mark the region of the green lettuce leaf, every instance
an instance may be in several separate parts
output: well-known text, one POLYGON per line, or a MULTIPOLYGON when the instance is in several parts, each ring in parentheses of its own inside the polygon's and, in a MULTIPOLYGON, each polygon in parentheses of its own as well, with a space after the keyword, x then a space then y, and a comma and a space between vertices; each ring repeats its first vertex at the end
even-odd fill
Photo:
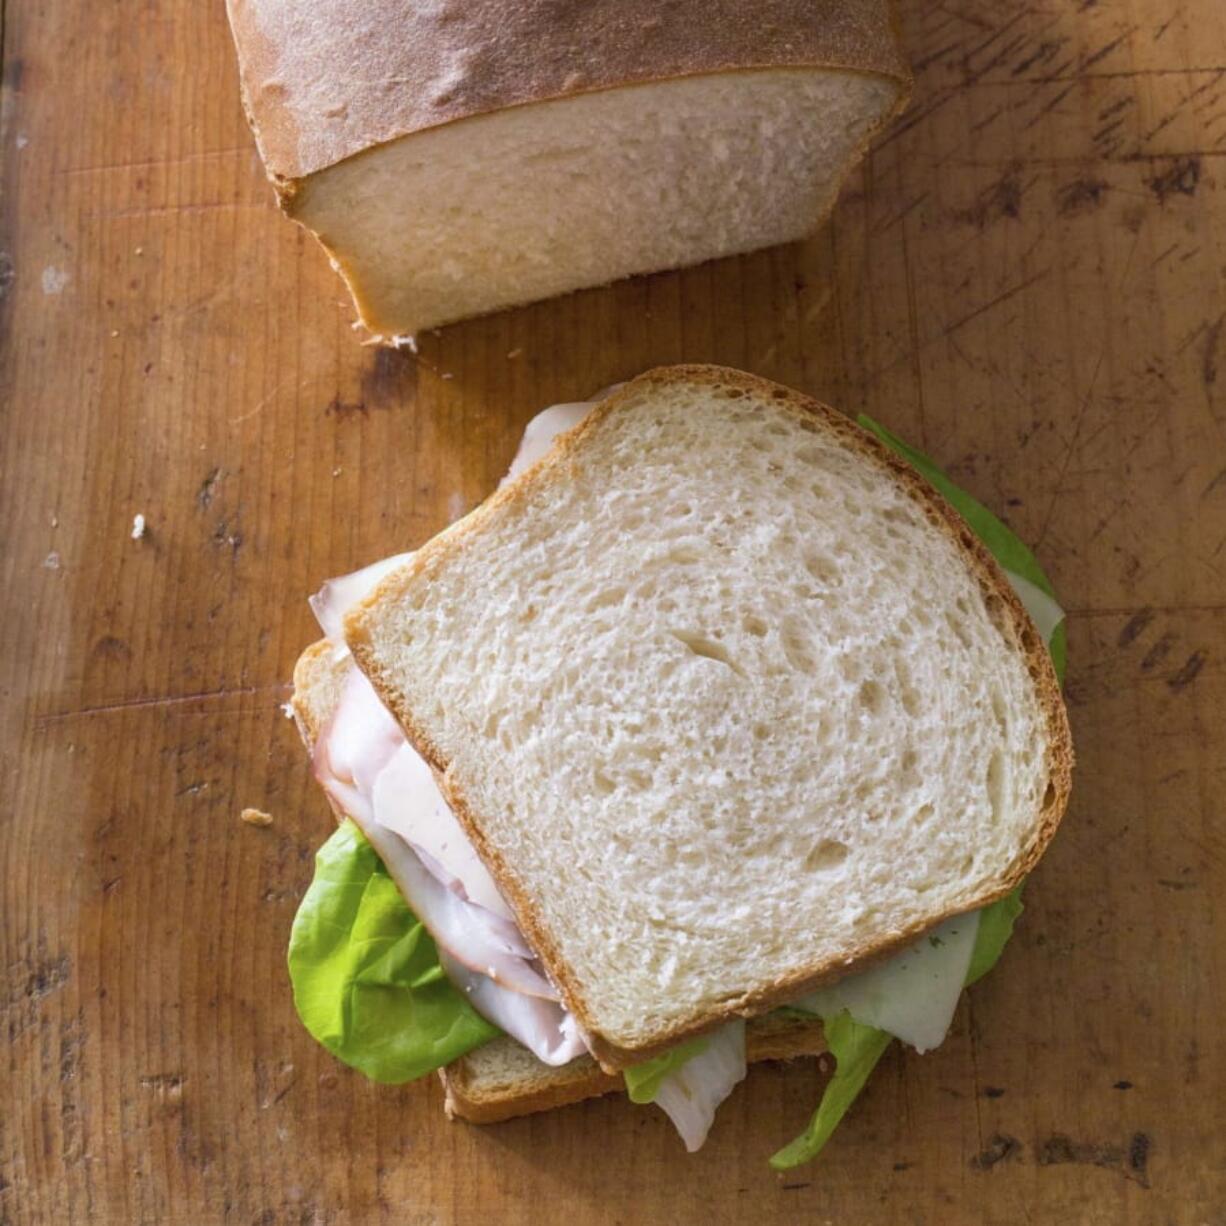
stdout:
POLYGON ((379 858, 354 823, 345 820, 317 853, 315 876, 297 911, 291 934, 288 963, 296 1009, 307 1030, 338 1059, 381 1083, 401 1083, 424 1075, 501 1033, 477 1013, 444 975, 433 940, 410 911, 379 858))
POLYGON ((680 1069, 690 1060, 705 1051, 709 1043, 708 1037, 703 1036, 682 1043, 665 1053, 641 1064, 625 1069, 623 1074, 628 1096, 633 1103, 642 1104, 653 1102, 664 1079, 680 1069))
POLYGON ((832 1018, 823 1020, 826 1043, 836 1062, 836 1069, 806 1130, 769 1159, 772 1168, 782 1171, 805 1163, 816 1157, 860 1092, 878 1061, 892 1040, 892 1036, 884 1031, 855 1022, 844 1010, 832 1018))
POLYGON ((964 984, 969 987, 994 967, 1012 934, 1014 922, 1024 909, 1021 900, 1023 881, 1010 893, 980 911, 979 926, 964 984))
MULTIPOLYGON (((1055 592, 1031 551, 991 512, 971 496, 953 483, 927 456, 911 447, 868 416, 861 413, 857 419, 860 426, 877 436, 887 447, 917 470, 959 513, 1002 567, 1020 575, 1054 598, 1055 592)), ((1065 625, 1061 622, 1048 645, 1058 677, 1063 680, 1066 657, 1065 625)))
MULTIPOLYGON (((843 1011, 833 1018, 822 1018, 827 1045, 836 1060, 836 1069, 806 1130, 769 1160, 776 1170, 788 1169, 814 1159, 863 1087, 872 1070, 893 1037, 886 1032, 856 1022, 843 1011)), ((911 447, 866 415, 859 415, 858 424, 878 437, 889 449, 912 465, 959 513, 1003 568, 1017 573, 1054 598, 1054 590, 1029 549, 989 510, 951 482, 927 456, 911 447)), ((1023 881, 1010 894, 981 910, 979 927, 965 982, 969 987, 994 967, 1012 933, 1014 922, 1023 909, 1020 898, 1023 881)), ((1063 681, 1066 656, 1065 626, 1061 622, 1048 644, 1058 678, 1063 681)))

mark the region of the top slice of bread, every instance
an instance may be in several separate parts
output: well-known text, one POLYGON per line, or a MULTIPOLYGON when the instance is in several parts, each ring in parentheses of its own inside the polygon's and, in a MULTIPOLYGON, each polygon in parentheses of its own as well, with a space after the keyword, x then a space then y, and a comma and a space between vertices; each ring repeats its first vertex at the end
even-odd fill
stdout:
POLYGON ((607 1068, 625 1067, 734 1015, 754 1015, 893 950, 948 916, 980 907, 1008 892, 1040 857, 1067 803, 1072 757, 1068 726, 1048 653, 1001 571, 955 512, 907 466, 842 416, 804 396, 748 375, 706 366, 650 371, 608 399, 535 466, 430 543, 345 618, 348 644, 421 753, 442 773, 447 796, 607 1068))

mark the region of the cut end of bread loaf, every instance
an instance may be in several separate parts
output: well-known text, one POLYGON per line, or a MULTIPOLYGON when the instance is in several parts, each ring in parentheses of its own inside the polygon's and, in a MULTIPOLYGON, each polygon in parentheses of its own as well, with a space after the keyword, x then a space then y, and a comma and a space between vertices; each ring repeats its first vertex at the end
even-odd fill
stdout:
POLYGON ((949 506, 909 468, 846 419, 801 395, 737 372, 687 366, 652 372, 623 387, 536 466, 423 549, 345 621, 352 652, 420 750, 442 772, 450 800, 607 1068, 624 1067, 736 1014, 753 1015, 883 955, 947 917, 982 906, 1011 889, 1040 856, 1065 807, 1072 758, 1067 724, 1048 653, 1000 570, 949 506))
POLYGON ((806 237, 817 227, 873 130, 891 113, 900 96, 899 82, 877 74, 821 69, 726 72, 600 91, 486 114, 402 138, 330 167, 295 187, 286 202, 290 213, 317 234, 348 283, 365 327, 387 338, 637 274, 682 266, 806 237))
MULTIPOLYGON (((606 1073, 593 1058, 585 1056, 557 1068, 544 1065, 511 1038, 502 1037, 474 1050, 440 1071, 448 1117, 486 1125, 625 1090, 622 1075, 606 1073)), ((748 1062, 786 1061, 820 1054, 827 1049, 820 1020, 777 1013, 754 1019, 746 1029, 746 1055, 748 1062)))
POLYGON ((804 236, 814 229, 870 134, 901 105, 909 83, 890 0, 686 0, 662 6, 651 0, 588 0, 583 4, 470 0, 423 5, 415 0, 319 0, 300 6, 277 0, 226 0, 239 57, 244 104, 264 161, 287 211, 315 232, 350 285, 364 325, 384 339, 638 273, 687 265, 804 236))

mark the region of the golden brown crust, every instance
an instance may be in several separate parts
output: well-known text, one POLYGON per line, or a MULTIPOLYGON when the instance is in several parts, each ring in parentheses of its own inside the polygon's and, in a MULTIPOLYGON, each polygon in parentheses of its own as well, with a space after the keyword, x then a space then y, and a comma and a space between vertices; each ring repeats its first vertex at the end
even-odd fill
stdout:
POLYGON ((312 749, 321 729, 337 702, 351 661, 344 653, 338 654, 329 640, 321 639, 304 650, 295 665, 293 676, 294 691, 290 701, 296 724, 308 750, 312 749))
POLYGON ((598 405, 575 429, 561 436, 550 453, 514 481, 503 486, 475 510, 419 549, 410 563, 386 579, 345 618, 346 637, 354 656, 419 753, 442 775, 445 796, 513 910, 523 932, 544 963, 567 1004, 591 1038, 595 1056, 608 1071, 615 1071, 659 1054, 688 1037, 713 1030, 736 1016, 754 1017, 886 957, 953 915, 983 907, 1010 892, 1036 863, 1058 826, 1070 791, 1073 753, 1067 718, 1050 655, 999 565, 965 522, 934 488, 872 435, 824 404, 760 377, 721 367, 692 365, 657 368, 637 377, 598 405), (1031 840, 990 892, 855 950, 842 960, 811 965, 796 973, 662 1027, 652 1040, 633 1047, 616 1044, 599 1034, 579 986, 536 906, 498 850, 490 844, 446 760, 390 679, 381 674, 372 653, 369 620, 380 602, 396 598, 421 576, 426 577, 503 509, 524 500, 541 485, 566 478, 567 470, 587 440, 618 407, 650 385, 700 384, 762 398, 802 419, 802 429, 825 432, 886 470, 915 500, 929 520, 958 548, 978 582, 999 630, 1024 657, 1048 726, 1048 788, 1031 840))
MULTIPOLYGON (((482 1087, 466 1056, 438 1071, 445 1091, 445 1109, 449 1117, 463 1119, 470 1123, 490 1124, 624 1090, 623 1076, 606 1072, 591 1057, 583 1057, 557 1069, 542 1065, 531 1077, 506 1086, 482 1087)), ((822 1023, 816 1018, 802 1018, 772 1014, 750 1021, 746 1031, 746 1054, 748 1062, 783 1061, 818 1055, 827 1050, 822 1023)))
POLYGON ((686 0, 663 6, 652 0, 588 0, 583 4, 522 0, 449 0, 425 6, 417 0, 318 0, 298 6, 279 0, 226 0, 238 56, 244 105, 269 175, 292 191, 294 182, 363 151, 405 135, 501 109, 627 85, 701 74, 758 68, 838 68, 884 75, 905 91, 911 79, 899 46, 892 0, 686 0))

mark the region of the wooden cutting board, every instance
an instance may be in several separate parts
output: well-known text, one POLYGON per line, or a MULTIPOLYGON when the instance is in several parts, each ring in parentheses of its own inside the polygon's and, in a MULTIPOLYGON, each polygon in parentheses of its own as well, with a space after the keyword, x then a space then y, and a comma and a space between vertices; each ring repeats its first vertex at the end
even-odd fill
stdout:
POLYGON ((901 17, 917 80, 912 104, 846 188, 832 221, 809 243, 572 296, 424 337, 420 358, 361 346, 341 287, 313 242, 276 214, 240 110, 232 50, 220 2, 62 3, 4 6, 0 263, 0 531, 5 615, 0 626, 0 877, 4 1055, 0 1062, 0 1220, 6 1223, 645 1222, 1226 1222, 1226 803, 1226 8, 1217 0, 1052 3, 908 0, 901 17), (756 1070, 723 1110, 707 1148, 688 1158, 661 1113, 609 1099, 485 1130, 446 1123, 436 1083, 380 1089, 330 1060, 297 1025, 283 966, 287 932, 330 818, 280 708, 296 653, 315 635, 304 597, 326 577, 423 541, 490 492, 535 410, 680 359, 736 364, 877 417, 923 447, 1033 545, 1069 609, 1069 699, 1080 763, 1066 824, 1028 888, 1026 916, 999 970, 966 996, 945 1046, 924 1058, 894 1049, 818 1164, 776 1177, 765 1157, 804 1124, 823 1083, 816 1064, 756 1070), (245 805, 274 815, 267 830, 239 822, 245 805))

